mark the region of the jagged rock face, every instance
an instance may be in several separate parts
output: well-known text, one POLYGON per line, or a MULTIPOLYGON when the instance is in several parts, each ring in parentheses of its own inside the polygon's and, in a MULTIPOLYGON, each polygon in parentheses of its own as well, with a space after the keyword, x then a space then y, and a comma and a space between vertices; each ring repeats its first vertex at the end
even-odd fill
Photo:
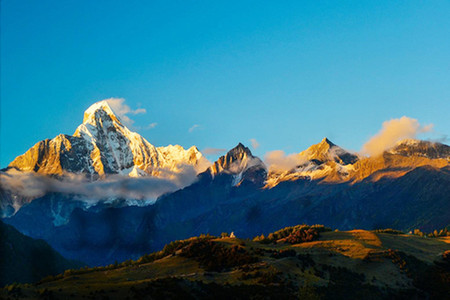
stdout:
POLYGON ((305 160, 308 162, 313 162, 317 165, 333 161, 342 165, 353 164, 358 160, 358 156, 347 151, 336 145, 326 138, 324 138, 319 144, 313 145, 306 150, 298 154, 300 160, 305 160))
POLYGON ((351 180, 357 182, 369 177, 374 181, 376 181, 384 177, 398 178, 404 175, 410 171, 419 167, 428 166, 440 169, 449 166, 450 159, 449 150, 449 146, 439 143, 409 139, 398 142, 397 145, 378 156, 363 158, 356 163, 351 174, 351 180))
POLYGON ((429 166, 440 168, 448 166, 450 161, 450 147, 443 144, 409 139, 401 141, 394 147, 389 149, 379 156, 369 157, 360 157, 345 150, 334 144, 325 137, 321 142, 298 154, 299 165, 294 169, 282 172, 274 170, 270 170, 266 183, 266 187, 271 188, 284 181, 291 181, 300 179, 321 180, 328 183, 351 182, 357 182, 369 177, 374 181, 376 181, 384 177, 399 177, 418 167, 429 166))
POLYGON ((250 150, 242 144, 240 142, 236 147, 232 149, 225 155, 221 157, 211 166, 208 169, 205 173, 207 173, 212 177, 222 174, 232 175, 233 177, 232 185, 237 186, 245 182, 251 182, 258 185, 262 185, 266 178, 267 172, 266 167, 262 161, 257 157, 253 156, 250 150))
POLYGON ((178 145, 156 148, 140 135, 130 131, 113 111, 106 101, 101 101, 93 105, 85 111, 83 123, 76 130, 73 136, 65 135, 59 135, 53 139, 39 142, 24 154, 16 158, 9 166, 25 171, 31 171, 48 175, 61 175, 66 172, 86 174, 86 175, 103 177, 109 174, 120 174, 134 176, 164 176, 163 171, 168 170, 175 172, 180 172, 184 165, 189 165, 195 168, 197 172, 202 171, 206 168, 207 161, 195 146, 187 150, 178 145))
POLYGON ((263 164, 259 158, 253 156, 250 150, 242 144, 240 142, 236 147, 232 149, 225 155, 220 157, 209 169, 210 173, 214 175, 218 174, 222 172, 236 174, 241 172, 255 164, 263 164))
POLYGON ((324 138, 320 143, 313 145, 304 151, 297 154, 296 157, 298 164, 294 169, 282 171, 278 170, 270 170, 268 178, 266 182, 266 187, 271 188, 284 181, 291 181, 305 178, 313 180, 320 179, 334 182, 347 180, 351 171, 353 170, 353 165, 359 160, 358 156, 347 151, 336 145, 326 138, 324 138))
POLYGON ((77 173, 93 173, 90 167, 92 164, 92 160, 89 155, 90 151, 90 147, 82 138, 60 134, 53 139, 47 139, 37 143, 24 154, 16 158, 9 166, 24 171, 32 171, 45 174, 61 174, 65 171, 77 173))
POLYGON ((450 146, 444 144, 425 141, 416 140, 408 139, 400 142, 394 147, 386 152, 388 153, 410 157, 411 156, 418 156, 425 157, 431 159, 437 159, 441 158, 445 159, 450 160, 450 146))

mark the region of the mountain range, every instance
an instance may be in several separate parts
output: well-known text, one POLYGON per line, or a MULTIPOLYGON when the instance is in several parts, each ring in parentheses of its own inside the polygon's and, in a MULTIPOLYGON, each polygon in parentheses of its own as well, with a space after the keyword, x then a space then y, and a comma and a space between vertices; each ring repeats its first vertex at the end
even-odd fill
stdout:
POLYGON ((78 259, 93 265, 101 265, 136 257, 148 252, 159 250, 170 241, 206 233, 217 234, 234 231, 239 237, 251 237, 300 223, 321 224, 343 230, 358 228, 371 229, 390 227, 407 231, 417 228, 424 230, 440 229, 450 225, 450 147, 444 144, 417 140, 403 140, 380 155, 368 157, 347 151, 325 138, 320 142, 284 160, 267 165, 241 143, 213 163, 209 163, 195 146, 186 150, 180 146, 155 147, 140 135, 129 130, 105 100, 95 104, 86 110, 83 121, 72 136, 60 135, 53 139, 39 142, 24 154, 16 158, 1 174, 3 183, 0 192, 3 221, 32 237, 43 239, 67 258, 78 259), (29 182, 46 183, 43 192, 29 182), (147 196, 163 182, 167 187, 147 196), (142 193, 121 193, 134 189, 145 189, 142 193), (40 193, 27 193, 37 188, 40 193), (15 178, 22 178, 22 182, 16 183, 15 178))

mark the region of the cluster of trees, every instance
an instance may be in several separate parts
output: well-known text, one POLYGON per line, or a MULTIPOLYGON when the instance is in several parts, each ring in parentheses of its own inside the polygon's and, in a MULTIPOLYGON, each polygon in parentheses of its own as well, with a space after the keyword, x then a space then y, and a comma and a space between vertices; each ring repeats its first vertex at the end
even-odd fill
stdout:
POLYGON ((312 226, 306 225, 300 225, 288 227, 282 229, 272 233, 270 233, 266 238, 263 234, 254 238, 253 241, 264 243, 268 243, 287 242, 292 244, 311 241, 316 240, 319 236, 321 232, 331 231, 331 229, 322 225, 317 224, 312 226))
POLYGON ((439 237, 450 236, 450 231, 446 228, 445 228, 438 231, 439 230, 434 230, 433 232, 427 233, 422 232, 420 229, 414 229, 414 230, 409 232, 409 234, 411 234, 423 237, 439 237))
MULTIPOLYGON (((417 236, 426 237, 439 237, 450 236, 450 231, 446 228, 439 230, 434 230, 433 232, 427 233, 422 232, 420 229, 413 229, 415 230, 409 232, 408 234, 417 235, 417 236)), ((405 234, 405 232, 398 230, 388 228, 386 229, 377 229, 373 231, 377 233, 400 234, 405 234)))
POLYGON ((450 262, 450 250, 446 250, 442 255, 442 258, 446 261, 450 262))
POLYGON ((405 233, 399 230, 391 229, 392 228, 388 228, 386 229, 378 229, 374 230, 374 232, 379 233, 398 234, 405 234, 405 233))
POLYGON ((168 244, 166 244, 163 250, 144 255, 136 261, 136 264, 149 263, 167 256, 175 254, 175 252, 181 249, 190 243, 200 240, 210 240, 215 239, 218 237, 208 234, 202 234, 198 237, 194 237, 184 240, 179 240, 173 241, 168 244))
POLYGON ((406 272, 408 272, 407 263, 405 259, 405 255, 406 256, 403 252, 397 251, 399 250, 388 249, 384 254, 387 258, 391 259, 392 263, 393 263, 399 267, 402 270, 406 272))
POLYGON ((221 270, 252 263, 257 262, 258 258, 250 253, 243 247, 240 245, 235 244, 230 247, 226 246, 221 243, 213 241, 210 239, 198 239, 192 241, 181 249, 179 256, 192 258, 199 262, 200 265, 208 271, 221 271, 221 270))
POLYGON ((311 228, 303 230, 296 230, 291 233, 285 240, 287 242, 291 244, 295 244, 304 242, 308 242, 316 240, 319 236, 319 232, 315 229, 311 228))

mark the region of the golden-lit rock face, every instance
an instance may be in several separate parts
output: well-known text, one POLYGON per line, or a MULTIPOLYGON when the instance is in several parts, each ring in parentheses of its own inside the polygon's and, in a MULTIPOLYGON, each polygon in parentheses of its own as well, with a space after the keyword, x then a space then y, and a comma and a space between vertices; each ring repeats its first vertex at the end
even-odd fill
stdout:
POLYGON ((330 141, 325 137, 320 143, 313 145, 306 150, 299 153, 298 155, 300 161, 310 161, 312 160, 320 162, 324 162, 333 161, 344 165, 356 162, 358 159, 357 155, 352 154, 337 146, 330 141))
POLYGON ((318 180, 329 183, 333 183, 348 182, 352 183, 360 181, 367 178, 373 181, 377 181, 385 177, 397 178, 404 175, 410 171, 418 167, 427 166, 438 168, 442 168, 448 166, 450 161, 450 147, 442 144, 415 140, 407 140, 399 142, 395 147, 389 149, 379 156, 369 157, 359 157, 346 151, 335 145, 325 138, 319 143, 298 154, 299 166, 290 170, 269 170, 269 174, 266 183, 266 188, 271 188, 284 181, 289 181, 301 179, 318 180))
MULTIPOLYGON (((47 139, 36 144, 24 154, 16 158, 9 166, 25 171, 32 171, 43 174, 61 175, 63 173, 64 169, 69 162, 76 159, 76 152, 85 150, 83 146, 77 143, 78 141, 69 136, 63 135, 61 134, 51 140, 47 139)), ((78 161, 73 163, 73 168, 76 169, 80 162, 78 161)))
POLYGON ((178 145, 156 148, 140 135, 131 131, 122 123, 106 101, 101 101, 91 106, 84 114, 83 122, 76 130, 73 136, 65 135, 59 135, 53 139, 39 142, 22 155, 17 157, 9 166, 24 171, 31 171, 48 175, 61 175, 65 173, 74 173, 97 177, 104 177, 110 174, 119 174, 133 176, 143 176, 147 175, 169 177, 184 170, 188 166, 192 167, 197 173, 205 170, 209 163, 195 146, 187 150, 178 145))
POLYGON ((350 175, 351 180, 356 181, 360 181, 372 175, 372 180, 376 181, 384 177, 391 177, 393 178, 401 176, 415 168, 423 166, 431 166, 437 168, 442 168, 449 165, 448 159, 440 158, 432 159, 425 157, 415 155, 409 156, 404 156, 396 154, 391 154, 386 152, 381 155, 376 157, 363 158, 354 165, 354 170, 350 175))

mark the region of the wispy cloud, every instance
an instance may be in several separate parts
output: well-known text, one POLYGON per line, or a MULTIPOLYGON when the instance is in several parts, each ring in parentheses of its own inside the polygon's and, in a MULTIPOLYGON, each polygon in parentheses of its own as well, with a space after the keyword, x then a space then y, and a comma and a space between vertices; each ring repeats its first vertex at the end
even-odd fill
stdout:
POLYGON ((227 149, 221 148, 206 148, 201 151, 201 152, 206 155, 216 155, 221 154, 227 151, 227 149))
POLYGON ((404 116, 398 119, 392 119, 388 121, 383 122, 381 130, 367 141, 363 146, 361 151, 363 154, 372 156, 381 154, 385 150, 394 146, 398 141, 409 138, 415 138, 418 134, 431 131, 433 127, 433 124, 430 124, 423 126, 415 119, 404 116))
POLYGON ((201 126, 197 124, 195 124, 187 130, 189 131, 187 132, 191 133, 195 130, 199 128, 201 126))
POLYGON ((147 112, 145 108, 140 108, 133 110, 126 104, 125 103, 125 99, 123 98, 111 98, 103 100, 108 103, 113 110, 126 125, 130 126, 135 122, 127 115, 132 114, 130 115, 144 114, 147 112))
POLYGON ((147 130, 155 128, 158 124, 159 123, 154 122, 149 124, 143 129, 145 129, 147 130))
POLYGON ((444 143, 449 143, 450 141, 450 140, 449 136, 445 134, 442 134, 437 138, 429 140, 433 142, 444 143))
POLYGON ((282 172, 291 170, 299 165, 303 162, 299 155, 295 153, 286 155, 284 151, 280 150, 277 150, 266 153, 265 158, 266 165, 268 165, 270 170, 282 172))
POLYGON ((138 114, 145 114, 147 112, 145 108, 141 108, 134 110, 135 111, 131 110, 130 113, 135 115, 138 114))
POLYGON ((250 139, 251 144, 253 149, 258 149, 260 145, 258 141, 256 139, 252 138, 253 139, 250 139))

